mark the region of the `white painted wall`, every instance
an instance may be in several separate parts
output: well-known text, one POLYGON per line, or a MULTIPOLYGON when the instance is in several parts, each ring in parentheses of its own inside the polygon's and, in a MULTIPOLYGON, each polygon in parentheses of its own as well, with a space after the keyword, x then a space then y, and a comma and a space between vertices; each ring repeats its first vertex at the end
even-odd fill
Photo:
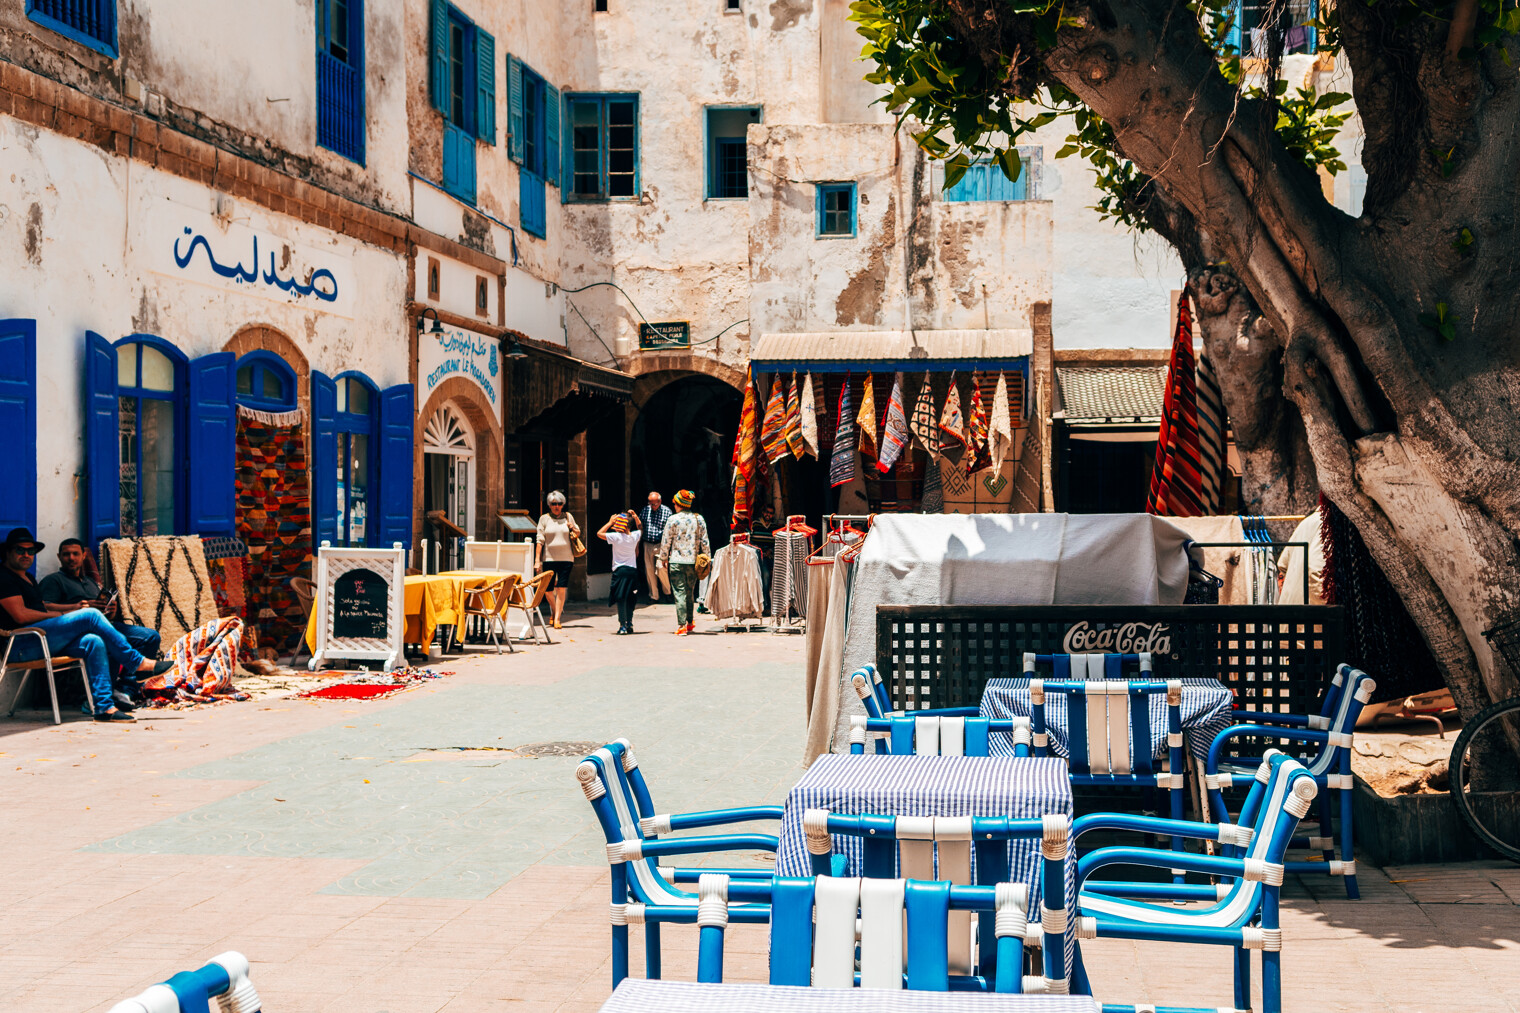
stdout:
POLYGON ((163 221, 188 222, 213 245, 235 231, 215 220, 216 194, 203 186, 104 154, 100 149, 0 117, 0 153, 8 170, 0 179, 0 315, 38 320, 38 536, 47 543, 80 533, 84 484, 81 354, 86 330, 113 341, 135 332, 153 333, 173 343, 192 358, 218 350, 241 328, 254 323, 278 329, 303 350, 311 368, 330 374, 360 369, 381 387, 408 382, 404 258, 237 201, 232 226, 285 240, 317 261, 343 267, 352 289, 342 316, 310 300, 294 305, 262 283, 239 289, 235 283, 206 284, 165 274, 163 221))

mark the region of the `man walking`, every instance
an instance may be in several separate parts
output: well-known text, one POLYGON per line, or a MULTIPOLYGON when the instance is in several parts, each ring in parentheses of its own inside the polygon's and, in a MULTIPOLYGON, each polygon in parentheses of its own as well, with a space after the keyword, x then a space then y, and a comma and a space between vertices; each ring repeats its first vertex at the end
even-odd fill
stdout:
POLYGON ((659 551, 660 559, 668 564, 669 579, 674 592, 677 628, 674 632, 678 635, 689 635, 694 627, 694 612, 699 579, 697 571, 697 556, 710 556, 711 550, 708 533, 704 518, 692 510, 694 495, 690 490, 679 490, 673 498, 677 512, 665 527, 659 551))
POLYGON ((650 602, 657 603, 661 602, 660 585, 664 586, 664 596, 668 598, 673 593, 668 571, 658 565, 659 550, 665 527, 672 516, 671 510, 662 504, 661 494, 656 491, 650 491, 647 505, 638 512, 642 533, 642 555, 650 602))

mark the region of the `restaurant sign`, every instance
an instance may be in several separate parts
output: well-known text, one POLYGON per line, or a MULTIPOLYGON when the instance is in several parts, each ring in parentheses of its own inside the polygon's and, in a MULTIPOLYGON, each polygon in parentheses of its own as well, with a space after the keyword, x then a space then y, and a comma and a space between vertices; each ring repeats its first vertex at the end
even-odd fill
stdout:
POLYGON ((469 330, 446 326, 440 334, 430 333, 430 328, 423 331, 418 340, 418 380, 420 389, 416 407, 421 411, 434 391, 450 377, 460 376, 477 385, 483 392, 492 410, 499 413, 501 392, 501 366, 498 340, 469 330))
POLYGON ((1167 654, 1171 653, 1171 636, 1170 623, 1127 623, 1112 625, 1103 629, 1095 629, 1088 621, 1081 621, 1072 626, 1064 635, 1063 653, 1111 653, 1134 654, 1142 653, 1167 654))

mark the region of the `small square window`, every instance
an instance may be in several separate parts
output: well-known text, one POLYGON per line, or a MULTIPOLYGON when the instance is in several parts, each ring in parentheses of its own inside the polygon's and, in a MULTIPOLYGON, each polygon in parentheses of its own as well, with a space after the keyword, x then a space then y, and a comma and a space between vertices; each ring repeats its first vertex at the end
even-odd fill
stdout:
POLYGON ((440 297, 440 263, 437 258, 429 257, 427 263, 427 298, 431 301, 438 301, 440 297))
POLYGON ((856 183, 828 183, 817 185, 817 236, 822 237, 855 236, 856 183))
POLYGON ((476 311, 478 315, 483 317, 487 315, 489 303, 488 288, 488 282, 486 277, 482 276, 477 276, 476 301, 476 311))
POLYGON ((594 0, 594 12, 602 13, 608 11, 608 0, 594 0))
POLYGON ((741 4, 741 0, 725 0, 725 12, 740 12, 742 9, 741 4))

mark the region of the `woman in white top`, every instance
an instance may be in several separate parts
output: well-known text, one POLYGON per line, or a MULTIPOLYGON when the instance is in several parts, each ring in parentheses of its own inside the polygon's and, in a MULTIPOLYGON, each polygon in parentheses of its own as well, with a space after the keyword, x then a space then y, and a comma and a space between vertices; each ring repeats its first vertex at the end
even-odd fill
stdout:
POLYGON ((546 497, 548 511, 538 520, 535 564, 539 572, 546 570, 554 572, 555 581, 549 596, 552 613, 552 627, 557 629, 561 628, 561 619, 575 557, 572 539, 581 537, 581 531, 572 515, 566 509, 565 493, 555 490, 546 497))
POLYGON ((617 607, 619 620, 618 635, 633 634, 632 619, 638 588, 637 556, 642 536, 639 519, 634 511, 630 510, 612 516, 596 533, 611 547, 613 569, 610 582, 609 603, 617 607))

